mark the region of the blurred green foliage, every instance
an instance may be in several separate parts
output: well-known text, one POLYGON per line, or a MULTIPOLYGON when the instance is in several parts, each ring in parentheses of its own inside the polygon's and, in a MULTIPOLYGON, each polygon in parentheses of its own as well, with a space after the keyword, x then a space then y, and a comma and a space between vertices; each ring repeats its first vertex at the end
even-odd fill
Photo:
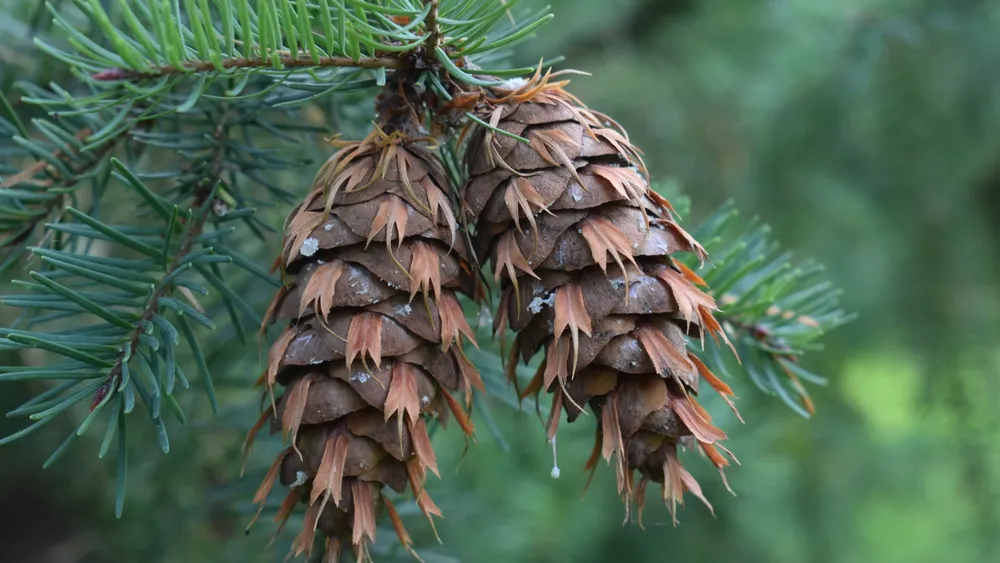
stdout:
MULTIPOLYGON (((728 496, 707 464, 689 463, 715 506, 716 519, 694 502, 683 511, 677 529, 659 504, 650 501, 644 530, 625 524, 610 468, 602 466, 583 501, 583 466, 593 434, 587 421, 564 426, 559 439, 562 479, 549 478, 550 453, 531 403, 520 416, 497 416, 507 449, 482 430, 472 456, 453 432, 436 437, 441 467, 459 467, 435 496, 447 513, 439 528, 445 546, 421 551, 428 561, 494 562, 719 561, 750 563, 1000 561, 1000 349, 1000 40, 1000 3, 981 1, 879 0, 710 2, 702 0, 551 0, 556 19, 518 52, 518 64, 565 54, 568 65, 595 75, 574 78, 573 93, 627 127, 656 177, 677 179, 693 202, 692 226, 731 196, 744 213, 760 215, 791 250, 828 265, 827 275, 845 291, 845 308, 861 313, 859 320, 827 337, 827 351, 808 357, 808 368, 830 377, 830 387, 812 390, 818 415, 806 422, 744 380, 732 381, 746 425, 722 419, 742 464, 727 473, 737 497, 728 496)), ((256 348, 250 345, 233 360, 233 350, 209 351, 231 365, 216 383, 225 411, 213 418, 202 399, 190 425, 176 431, 170 456, 142 461, 131 472, 125 520, 113 520, 114 468, 95 461, 93 448, 75 447, 59 465, 43 473, 38 467, 71 427, 54 424, 0 452, 0 562, 277 561, 285 554, 280 545, 265 550, 270 530, 265 522, 244 537, 248 515, 236 512, 226 499, 237 493, 249 498, 260 472, 239 480, 239 441, 256 414, 251 384, 258 372, 256 348)), ((17 2, 0 20, 0 85, 26 73, 47 80, 56 65, 29 47, 35 2, 17 2)), ((0 409, 18 404, 30 390, 6 385, 0 409)), ((412 519, 419 546, 434 545, 425 524, 412 519)), ((277 228, 286 210, 274 209, 263 218, 277 228)), ((272 451, 263 443, 252 458, 265 465, 272 451)), ((311 177, 312 171, 288 175, 290 184, 311 177)), ((708 402, 712 412, 724 417, 724 405, 708 402)), ((0 434, 14 429, 0 419, 0 434)), ((494 400, 493 412, 510 407, 494 400)))

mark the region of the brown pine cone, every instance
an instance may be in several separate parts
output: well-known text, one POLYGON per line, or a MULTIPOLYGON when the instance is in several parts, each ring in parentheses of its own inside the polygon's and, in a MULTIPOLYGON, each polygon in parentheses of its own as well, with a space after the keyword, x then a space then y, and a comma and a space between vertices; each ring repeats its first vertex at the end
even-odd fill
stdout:
POLYGON ((686 489, 708 504, 697 483, 678 461, 677 446, 699 446, 720 470, 729 463, 716 447, 727 436, 712 424, 709 414, 694 400, 702 377, 728 401, 733 392, 687 349, 688 337, 702 338, 705 332, 729 342, 712 313, 716 308, 713 298, 697 287, 705 282, 671 255, 689 251, 704 260, 704 249, 675 222, 671 204, 651 189, 640 154, 621 127, 605 115, 590 110, 563 88, 569 81, 552 81, 553 75, 536 76, 531 81, 491 90, 492 109, 479 116, 496 130, 478 126, 470 138, 466 158, 471 177, 463 191, 464 212, 476 226, 474 244, 477 255, 489 258, 502 293, 493 329, 503 332, 505 324, 517 334, 508 367, 511 378, 518 357, 526 362, 542 348, 546 357, 522 398, 543 389, 554 394, 547 436, 554 447, 561 410, 574 422, 588 403, 597 420, 597 444, 587 468, 595 468, 598 455, 616 459, 618 489, 628 506, 637 498, 641 517, 643 493, 648 481, 660 483, 673 517, 686 489), (642 475, 638 484, 634 483, 634 470, 642 475))
POLYGON ((375 539, 377 512, 385 506, 403 545, 412 552, 410 539, 383 490, 386 486, 401 493, 409 489, 428 518, 441 513, 424 489, 426 471, 439 472, 425 421, 451 413, 468 436, 474 432, 467 415, 472 387, 482 388, 481 378, 462 350, 461 336, 476 344, 455 292, 473 293, 476 282, 465 240, 457 235, 457 224, 447 198, 448 180, 442 166, 423 143, 377 130, 362 142, 346 143, 319 171, 313 191, 287 220, 281 264, 289 280, 272 301, 265 323, 273 319, 291 323, 271 348, 265 380, 271 401, 247 441, 268 421, 292 442, 274 463, 253 500, 263 504, 276 480, 290 488, 276 520, 285 522, 298 502, 308 505, 304 527, 292 547, 295 554, 310 552, 317 529, 327 540, 327 556, 334 562, 343 542, 349 542, 362 560, 368 560, 367 544, 375 539), (273 391, 276 383, 286 390, 276 401, 273 391), (451 394, 464 390, 465 406, 451 394))

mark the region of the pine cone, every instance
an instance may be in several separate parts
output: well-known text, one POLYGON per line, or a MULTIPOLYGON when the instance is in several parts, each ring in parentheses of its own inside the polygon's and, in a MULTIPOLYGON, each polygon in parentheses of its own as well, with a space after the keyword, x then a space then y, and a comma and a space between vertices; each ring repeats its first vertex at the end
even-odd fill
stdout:
POLYGON ((409 487, 427 518, 441 513, 424 489, 426 469, 439 473, 425 419, 453 414, 467 435, 474 431, 467 415, 472 386, 482 388, 481 378, 462 350, 461 334, 476 344, 455 292, 473 293, 476 281, 447 196, 448 180, 442 166, 422 144, 377 130, 361 143, 345 143, 318 173, 314 189, 287 221, 281 264, 291 282, 278 292, 266 317, 291 322, 270 350, 268 371, 262 376, 272 399, 247 442, 268 420, 293 443, 275 461, 253 500, 263 503, 277 479, 290 488, 276 520, 284 522, 299 501, 308 505, 305 526, 292 547, 296 555, 310 551, 317 528, 327 539, 328 560, 337 561, 341 543, 348 540, 361 559, 368 559, 367 543, 375 539, 377 511, 385 505, 402 544, 412 553, 411 542, 391 503, 382 493, 384 485, 402 494, 409 487), (465 407, 451 395, 457 390, 465 390, 465 407), (274 401, 275 382, 285 387, 284 395, 274 401))
POLYGON ((550 74, 510 88, 492 90, 494 109, 481 117, 499 131, 479 126, 471 136, 466 157, 471 177, 463 192, 464 211, 476 227, 474 245, 477 255, 489 258, 502 293, 493 329, 503 332, 505 323, 517 333, 508 367, 511 379, 518 356, 526 362, 543 347, 546 357, 521 399, 543 388, 554 394, 547 435, 553 446, 562 409, 572 423, 588 402, 597 420, 597 442, 587 468, 595 468, 598 454, 616 461, 619 493, 625 498, 627 514, 632 501, 638 499, 640 521, 646 482, 659 482, 676 523, 676 502, 683 502, 683 491, 687 489, 707 504, 698 484, 677 459, 677 445, 693 448, 695 441, 720 470, 729 463, 715 445, 727 436, 712 424, 709 414, 695 401, 700 376, 728 400, 732 392, 686 346, 688 337, 703 338, 704 332, 725 340, 725 333, 714 318, 715 300, 697 287, 705 282, 670 255, 684 250, 705 259, 704 249, 674 221, 672 206, 649 187, 644 164, 622 128, 606 116, 590 110, 562 88, 569 81, 553 82, 550 74), (634 470, 641 472, 641 482, 634 484, 634 470), (498 131, 527 139, 528 145, 498 131))

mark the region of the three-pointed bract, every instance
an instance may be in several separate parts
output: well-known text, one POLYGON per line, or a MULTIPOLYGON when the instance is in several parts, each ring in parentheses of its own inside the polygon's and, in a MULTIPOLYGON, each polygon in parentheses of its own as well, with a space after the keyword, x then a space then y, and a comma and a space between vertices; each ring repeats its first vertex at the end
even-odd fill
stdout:
POLYGON ((472 334, 455 293, 473 294, 475 281, 463 237, 456 237, 457 223, 446 198, 447 176, 431 150, 419 142, 376 130, 362 142, 346 143, 319 171, 314 189, 288 219, 281 262, 288 284, 277 293, 266 320, 290 323, 272 347, 263 380, 271 397, 266 414, 291 443, 274 464, 254 500, 262 505, 276 482, 290 487, 278 518, 287 520, 297 502, 307 505, 304 526, 292 547, 295 554, 310 552, 317 532, 327 539, 327 557, 333 557, 349 544, 362 560, 369 559, 368 545, 375 538, 377 513, 385 506, 402 545, 412 552, 412 542, 383 488, 402 493, 409 489, 428 518, 441 513, 423 486, 427 470, 440 473, 427 428, 428 420, 453 414, 466 434, 474 431, 466 411, 452 393, 483 387, 479 375, 463 354, 463 340, 472 342, 472 334), (284 395, 274 399, 276 385, 285 387, 284 395))
POLYGON ((700 487, 678 461, 677 447, 698 444, 720 470, 729 463, 715 448, 726 435, 712 424, 709 414, 696 402, 699 379, 704 379, 730 403, 732 391, 687 349, 688 338, 702 339, 705 333, 729 342, 712 315, 717 306, 710 295, 696 286, 705 282, 670 256, 677 252, 690 252, 704 260, 704 249, 675 222, 673 207, 649 187, 645 165, 623 129, 610 118, 589 109, 563 88, 569 82, 547 73, 511 89, 495 88, 490 93, 493 106, 480 117, 493 128, 478 126, 470 136, 466 158, 471 177, 463 191, 464 208, 476 230, 474 244, 477 255, 490 261, 501 287, 500 308, 495 317, 495 331, 516 331, 511 358, 527 361, 539 350, 545 350, 544 362, 522 396, 544 390, 555 394, 546 436, 553 441, 563 410, 572 423, 588 404, 596 416, 598 441, 587 469, 594 468, 598 455, 615 462, 619 492, 630 506, 635 499, 641 512, 645 487, 649 480, 660 484, 672 514, 685 489, 704 501, 700 487), (642 480, 633 482, 637 470, 642 480))

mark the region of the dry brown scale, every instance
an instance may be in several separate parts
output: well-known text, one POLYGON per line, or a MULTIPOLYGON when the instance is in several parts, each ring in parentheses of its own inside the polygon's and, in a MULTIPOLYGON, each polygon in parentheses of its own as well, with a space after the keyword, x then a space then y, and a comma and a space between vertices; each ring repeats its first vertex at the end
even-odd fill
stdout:
POLYGON ((275 520, 284 523, 298 503, 306 504, 305 526, 293 544, 293 554, 310 553, 317 531, 326 539, 326 561, 337 561, 343 543, 351 545, 361 561, 369 559, 368 546, 375 538, 377 514, 385 507, 404 546, 412 553, 411 541, 389 499, 383 494, 385 486, 401 494, 409 489, 428 519, 441 513, 424 489, 426 471, 439 472, 427 428, 428 417, 445 421, 449 412, 468 436, 474 431, 467 415, 472 387, 482 388, 481 377, 462 352, 462 336, 475 343, 455 293, 473 294, 476 279, 448 199, 448 177, 425 142, 377 129, 362 142, 340 143, 341 149, 319 170, 313 190, 287 220, 281 262, 288 283, 276 296, 265 319, 290 323, 272 346, 264 379, 271 401, 247 441, 268 422, 292 442, 275 461, 253 500, 262 505, 277 480, 289 489, 275 520), (274 386, 284 386, 284 394, 274 399, 274 386))
POLYGON ((587 469, 595 468, 599 454, 617 464, 618 490, 629 508, 634 499, 638 502, 640 520, 647 481, 661 483, 662 495, 676 521, 676 506, 687 489, 707 504, 699 485, 678 460, 678 446, 699 447, 720 470, 729 463, 717 444, 726 437, 695 399, 702 378, 729 401, 732 391, 686 348, 687 338, 727 338, 713 315, 715 300, 697 287, 705 282, 670 255, 687 251, 705 259, 704 249, 674 221, 671 205, 649 187, 644 163, 622 128, 606 116, 588 109, 549 74, 490 91, 491 108, 479 116, 497 130, 479 126, 471 134, 466 157, 471 177, 463 191, 464 212, 476 228, 474 244, 477 255, 490 261, 502 291, 493 329, 503 331, 506 325, 516 333, 508 368, 511 375, 518 358, 525 362, 544 348, 544 360, 522 398, 544 389, 554 394, 547 435, 554 448, 557 428, 563 409, 572 423, 589 403, 597 422, 597 440, 587 469), (633 476, 637 469, 642 477, 637 484, 633 476), (528 144, 498 131, 524 138, 528 144))

